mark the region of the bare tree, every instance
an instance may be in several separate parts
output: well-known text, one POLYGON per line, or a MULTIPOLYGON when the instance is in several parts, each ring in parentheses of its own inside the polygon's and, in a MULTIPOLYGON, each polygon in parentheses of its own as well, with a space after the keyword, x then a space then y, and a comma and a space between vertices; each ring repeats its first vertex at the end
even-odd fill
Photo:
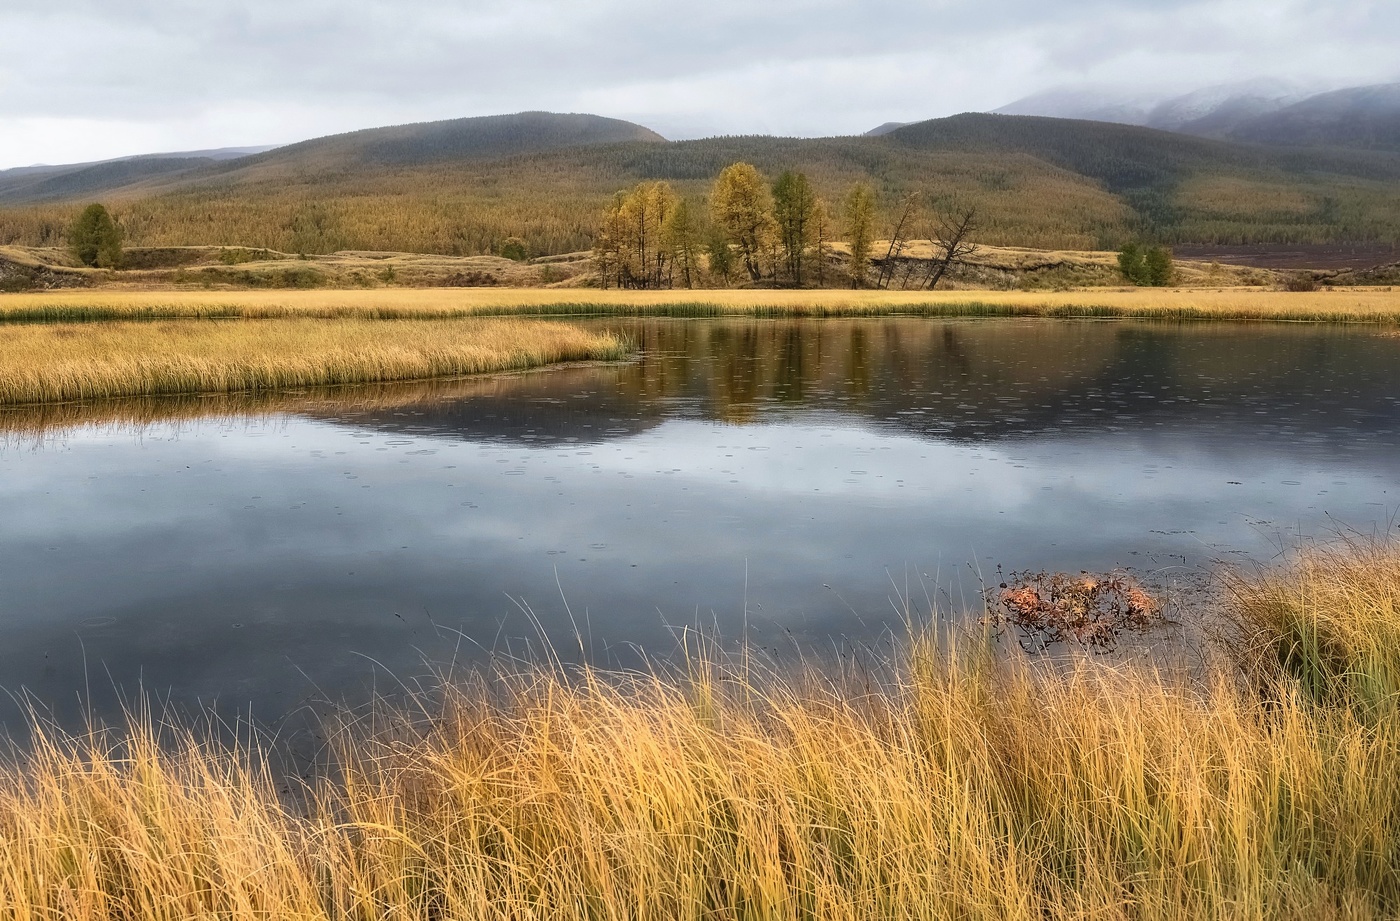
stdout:
POLYGON ((970 240, 977 228, 975 207, 969 207, 938 215, 936 233, 932 242, 934 254, 930 264, 926 286, 931 290, 937 286, 950 268, 963 262, 978 250, 978 245, 970 240))
POLYGON ((906 197, 903 203, 900 216, 891 238, 889 247, 877 281, 877 286, 883 289, 889 287, 897 267, 897 263, 908 243, 907 235, 910 231, 917 210, 920 194, 916 192, 906 197))

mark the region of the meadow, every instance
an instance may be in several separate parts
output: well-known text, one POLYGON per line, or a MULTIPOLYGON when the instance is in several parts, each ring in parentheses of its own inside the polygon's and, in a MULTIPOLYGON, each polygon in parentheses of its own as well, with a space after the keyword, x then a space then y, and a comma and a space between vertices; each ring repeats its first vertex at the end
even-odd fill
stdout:
POLYGON ((698 644, 670 670, 620 675, 541 662, 449 683, 439 691, 331 727, 323 767, 302 783, 274 772, 276 743, 252 733, 236 744, 135 711, 129 726, 70 735, 37 721, 35 743, 0 770, 0 917, 73 919, 296 918, 806 919, 1389 918, 1400 909, 1400 634, 1400 547, 1358 543, 1305 549, 1288 566, 1226 575, 1223 627, 1192 668, 1152 667, 1082 655, 1031 658, 973 628, 955 635, 913 628, 900 652, 782 668, 698 644))

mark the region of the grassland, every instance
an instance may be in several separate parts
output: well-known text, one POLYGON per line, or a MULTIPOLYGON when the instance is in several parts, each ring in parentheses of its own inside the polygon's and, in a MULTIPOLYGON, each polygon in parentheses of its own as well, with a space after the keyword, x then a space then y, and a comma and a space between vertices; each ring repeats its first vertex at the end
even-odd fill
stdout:
POLYGON ((968 634, 957 644, 916 637, 898 659, 846 668, 758 671, 749 660, 690 656, 676 673, 617 675, 540 666, 450 687, 420 710, 388 710, 334 735, 332 766, 287 796, 270 770, 263 743, 232 746, 138 717, 128 729, 72 736, 41 727, 36 745, 0 771, 0 916, 11 918, 120 919, 624 919, 1158 919, 1393 918, 1400 905, 1400 655, 1395 640, 1400 554, 1394 547, 1356 546, 1308 553, 1292 567, 1231 581, 1232 642, 1207 673, 1179 677, 1080 657, 1030 662, 968 634))
POLYGON ((614 359, 625 355, 625 345, 610 335, 591 333, 567 324, 524 320, 397 320, 291 318, 223 323, 203 322, 110 323, 79 325, 61 323, 14 325, 0 332, 0 405, 166 394, 218 393, 315 387, 351 383, 394 381, 518 369, 567 360, 614 359))

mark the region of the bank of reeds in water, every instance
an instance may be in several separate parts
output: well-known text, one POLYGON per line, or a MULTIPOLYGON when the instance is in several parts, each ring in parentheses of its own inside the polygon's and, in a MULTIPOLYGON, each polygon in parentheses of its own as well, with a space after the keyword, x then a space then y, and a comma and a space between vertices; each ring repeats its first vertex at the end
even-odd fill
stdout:
POLYGON ((1358 288, 1299 293, 1257 289, 1088 289, 1064 292, 970 291, 712 290, 610 291, 567 289, 436 288, 315 291, 64 291, 0 296, 0 324, 225 318, 438 319, 490 316, 638 316, 699 318, 736 315, 763 317, 861 317, 902 316, 991 318, 995 317, 1326 322, 1400 325, 1400 293, 1381 288, 1358 288))
POLYGON ((0 918, 102 919, 657 919, 1395 918, 1400 907, 1400 721, 1394 694, 1344 676, 1394 668, 1400 555, 1391 547, 1308 555, 1291 569, 1233 583, 1238 643, 1270 638, 1276 659, 1181 680, 1086 659, 1036 665, 965 639, 958 648, 918 638, 887 667, 758 675, 743 665, 692 658, 689 673, 668 677, 538 669, 455 687, 424 711, 378 712, 376 726, 341 733, 334 769, 288 798, 253 748, 237 749, 138 721, 128 735, 47 733, 0 776, 0 918), (1340 682, 1319 695, 1290 656, 1303 656, 1340 682), (1313 639, 1290 647, 1293 632, 1313 639))
POLYGON ((616 337, 557 322, 500 319, 383 321, 287 319, 283 320, 179 321, 153 323, 53 324, 17 326, 0 329, 0 405, 172 394, 241 392, 406 380, 521 369, 568 360, 618 359, 626 355, 627 346, 616 337))

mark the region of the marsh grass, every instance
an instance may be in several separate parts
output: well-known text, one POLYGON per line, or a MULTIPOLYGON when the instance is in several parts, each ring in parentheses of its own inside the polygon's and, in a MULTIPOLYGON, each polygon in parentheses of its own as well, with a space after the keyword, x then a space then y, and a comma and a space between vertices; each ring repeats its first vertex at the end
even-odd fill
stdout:
POLYGON ((626 354, 626 345, 614 336, 547 321, 498 319, 385 321, 298 318, 225 322, 178 322, 22 325, 0 330, 0 405, 158 395, 260 391, 415 379, 520 369, 569 360, 619 359, 626 354))
POLYGON ((1393 717, 1400 705, 1400 553, 1367 539, 1339 538, 1334 542, 1302 549, 1291 567, 1262 573, 1252 578, 1232 578, 1226 583, 1233 597, 1234 624, 1240 643, 1238 648, 1251 658, 1245 663, 1248 673, 1268 675, 1272 669, 1321 705, 1356 708, 1360 712, 1393 717))
POLYGON ((1113 318, 1180 320, 1243 320, 1374 323, 1392 325, 1400 321, 1400 293, 1374 288, 1295 293, 1258 289, 1111 289, 1062 292, 936 292, 736 290, 643 292, 572 289, 445 289, 439 288, 354 291, 143 291, 68 291, 0 296, 0 323, 34 323, 192 319, 397 319, 424 318, 447 319, 489 316, 621 316, 704 317, 743 315, 762 317, 860 317, 873 316, 1113 318))
MULTIPOLYGON (((1074 657, 1049 663, 997 652, 984 636, 938 641, 925 634, 892 659, 763 671, 750 658, 694 653, 673 672, 614 674, 541 665, 447 686, 429 702, 384 708, 333 736, 333 766, 290 796, 280 790, 257 746, 218 745, 139 715, 126 732, 71 735, 40 727, 32 750, 0 771, 0 917, 93 919, 258 918, 707 919, 1388 918, 1400 911, 1400 723, 1392 698, 1374 697, 1367 713, 1267 667, 1247 683, 1224 671, 1191 679, 1074 657)), ((1293 618, 1335 641, 1335 666, 1349 672, 1378 657, 1391 661, 1400 557, 1395 548, 1370 546, 1305 556, 1293 567, 1238 580, 1233 611, 1263 634, 1283 623, 1258 604, 1305 596, 1293 618)))

